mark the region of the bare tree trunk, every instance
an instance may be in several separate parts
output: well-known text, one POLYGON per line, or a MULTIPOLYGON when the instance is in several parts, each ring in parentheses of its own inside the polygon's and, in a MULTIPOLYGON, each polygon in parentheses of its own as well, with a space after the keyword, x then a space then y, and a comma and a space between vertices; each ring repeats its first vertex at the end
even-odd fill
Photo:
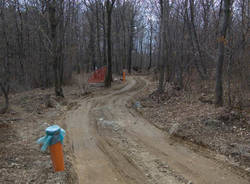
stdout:
POLYGON ((111 49, 112 51, 111 34, 112 18, 112 12, 113 6, 115 2, 115 0, 112 0, 110 3, 110 0, 107 0, 106 3, 107 19, 108 17, 107 28, 107 34, 108 50, 108 61, 107 74, 105 80, 105 87, 111 87, 112 77, 112 56, 111 49))
POLYGON ((144 57, 143 48, 143 34, 142 37, 140 41, 140 67, 141 71, 143 67, 143 55, 144 57))
POLYGON ((5 102, 5 106, 1 109, 0 110, 0 114, 2 114, 6 113, 9 107, 9 96, 8 98, 9 90, 9 84, 5 83, 5 84, 1 82, 0 83, 0 87, 2 92, 4 96, 5 102))
POLYGON ((106 21, 105 10, 103 10, 103 64, 106 65, 107 65, 107 52, 105 51, 107 51, 106 47, 107 43, 105 42, 107 42, 106 27, 106 21))
POLYGON ((96 7, 96 12, 95 10, 96 14, 96 43, 97 59, 97 65, 101 64, 100 63, 101 56, 100 41, 100 31, 99 16, 99 2, 97 0, 95 1, 96 7))
MULTIPOLYGON (((133 43, 133 35, 132 30, 131 31, 129 37, 129 43, 128 58, 127 67, 129 75, 131 73, 132 61, 132 57, 133 43)), ((133 29, 131 28, 129 28, 131 29, 133 29)))
POLYGON ((166 58, 167 52, 166 54, 167 49, 166 44, 167 44, 166 33, 166 20, 167 12, 165 12, 170 10, 165 9, 170 7, 168 5, 169 1, 165 2, 164 0, 160 0, 161 13, 160 30, 160 35, 161 33, 160 40, 161 38, 160 44, 161 42, 160 49, 160 76, 159 80, 158 91, 159 93, 163 93, 164 91, 165 72, 166 64, 166 58), (166 8, 166 3, 168 4, 166 8))
MULTIPOLYGON (((51 31, 52 52, 53 56, 53 68, 54 72, 55 88, 55 92, 56 96, 64 97, 62 87, 62 77, 63 69, 61 61, 60 62, 62 52, 61 51, 62 48, 60 48, 62 43, 60 43, 59 42, 60 46, 58 46, 58 37, 57 30, 58 22, 58 18, 56 18, 56 0, 53 0, 49 2, 49 15, 51 31)), ((59 41, 61 42, 61 40, 59 41)))
MULTIPOLYGON (((185 19, 184 19, 187 24, 189 36, 190 36, 190 42, 192 47, 192 51, 194 55, 196 52, 194 39, 193 32, 195 31, 195 27, 193 21, 194 21, 193 8, 194 10, 193 4, 193 0, 190 0, 190 13, 191 19, 190 21, 188 10, 188 0, 185 0, 184 4, 185 8, 185 19)), ((200 77, 202 80, 206 78, 203 71, 200 66, 200 64, 197 58, 194 58, 194 64, 200 77)), ((199 38, 195 39, 197 44, 198 39, 199 38)), ((196 32, 194 35, 197 37, 196 32)), ((200 54, 199 52, 199 56, 201 56, 200 54)))
POLYGON ((149 63, 148 70, 150 70, 152 66, 152 46, 153 32, 153 26, 151 21, 150 24, 150 46, 149 50, 150 48, 149 53, 149 63))
POLYGON ((128 73, 131 73, 132 63, 132 53, 134 45, 134 21, 135 15, 134 8, 131 13, 129 28, 129 43, 128 56, 128 60, 127 65, 128 73))
POLYGON ((190 14, 191 20, 192 30, 194 37, 194 42, 197 48, 198 53, 200 62, 199 63, 201 67, 202 75, 202 79, 206 79, 207 77, 207 73, 206 66, 204 66, 202 53, 200 48, 200 44, 199 42, 197 33, 194 21, 194 0, 189 0, 190 4, 190 14))
POLYGON ((18 55, 20 67, 21 72, 20 70, 19 80, 21 84, 24 84, 25 80, 24 82, 24 74, 25 76, 24 67, 24 58, 25 54, 23 38, 23 19, 22 12, 20 10, 20 5, 19 0, 16 0, 15 3, 16 8, 17 6, 18 15, 19 13, 20 23, 20 29, 19 27, 17 18, 18 18, 17 16, 15 17, 16 19, 17 38, 17 42, 19 47, 19 53, 18 55))
POLYGON ((124 14, 124 12, 121 12, 121 18, 122 22, 123 34, 123 49, 124 51, 123 52, 122 63, 123 71, 126 67, 126 60, 127 62, 126 55, 127 55, 126 50, 126 32, 125 23, 125 19, 123 15, 122 14, 124 14))
POLYGON ((10 49, 9 38, 8 40, 6 29, 8 29, 8 24, 6 23, 5 14, 5 7, 6 5, 4 0, 1 4, 2 6, 0 7, 1 9, 0 14, 2 22, 2 29, 4 41, 5 41, 4 58, 2 64, 3 62, 2 76, 0 76, 0 86, 1 90, 4 95, 5 100, 5 104, 4 108, 0 110, 1 115, 2 114, 7 112, 9 105, 9 99, 8 94, 9 96, 9 91, 10 83, 9 85, 10 79, 10 72, 9 59, 10 55, 9 50, 10 49))
MULTIPOLYGON (((92 66, 92 67, 93 72, 96 68, 96 63, 95 48, 95 31, 94 24, 93 20, 90 20, 89 19, 90 29, 90 33, 89 48, 90 55, 92 66)), ((91 19, 91 17, 89 18, 91 19)))
POLYGON ((215 105, 218 106, 222 106, 223 104, 223 68, 224 56, 224 52, 226 41, 227 30, 229 26, 230 14, 231 0, 221 0, 224 2, 224 6, 223 23, 221 26, 220 32, 218 54, 219 54, 218 57, 216 68, 216 77, 215 96, 215 105))

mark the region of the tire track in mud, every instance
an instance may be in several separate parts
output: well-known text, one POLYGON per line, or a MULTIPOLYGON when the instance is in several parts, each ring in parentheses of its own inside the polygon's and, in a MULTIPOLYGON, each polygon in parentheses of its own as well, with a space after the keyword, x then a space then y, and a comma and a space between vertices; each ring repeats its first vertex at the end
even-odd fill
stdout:
MULTIPOLYGON (((131 83, 130 87, 124 89, 119 92, 112 95, 112 98, 105 98, 105 105, 98 106, 93 110, 94 114, 91 116, 96 118, 98 132, 102 137, 103 142, 102 145, 108 144, 112 146, 112 151, 105 151, 106 155, 111 159, 118 155, 122 155, 128 162, 128 164, 133 165, 136 169, 140 171, 141 175, 136 174, 135 176, 130 177, 136 183, 146 183, 153 184, 157 183, 160 184, 171 183, 176 184, 189 182, 182 177, 178 175, 168 167, 166 163, 161 162, 155 155, 150 154, 140 141, 138 145, 138 139, 134 139, 132 135, 126 133, 126 126, 115 123, 120 121, 118 117, 123 117, 118 112, 113 110, 117 109, 121 110, 121 114, 124 113, 128 113, 126 109, 124 109, 128 99, 130 98, 139 91, 144 89, 147 83, 144 79, 139 78, 137 79, 131 79, 131 83), (100 119, 105 119, 111 122, 114 120, 113 125, 117 125, 120 127, 114 131, 114 127, 112 125, 102 126, 102 122, 100 122, 100 119), (140 181, 135 181, 143 175, 144 182, 140 181)), ((116 167, 123 170, 124 170, 124 167, 116 167)), ((136 173, 130 171, 130 175, 136 173)), ((120 162, 113 162, 115 165, 120 162)))
POLYGON ((68 115, 65 121, 70 135, 73 149, 74 150, 75 160, 74 164, 76 168, 79 178, 79 183, 88 184, 100 184, 98 183, 107 184, 118 184, 147 183, 142 173, 136 168, 128 162, 128 160, 118 153, 114 154, 115 150, 109 145, 103 139, 97 132, 96 125, 95 121, 93 117, 93 109, 103 105, 103 98, 109 98, 112 96, 117 96, 127 91, 132 89, 136 82, 125 84, 124 88, 113 91, 112 94, 108 94, 103 96, 96 95, 97 97, 87 99, 82 102, 80 108, 68 115))
POLYGON ((136 113, 126 107, 127 101, 142 90, 147 85, 147 81, 140 77, 135 78, 130 77, 124 88, 108 91, 111 93, 103 96, 99 95, 86 99, 81 103, 81 107, 68 116, 67 120, 67 127, 72 137, 71 139, 75 152, 76 159, 75 164, 79 177, 80 183, 87 184, 113 184, 117 183, 121 184, 125 183, 158 184, 164 184, 171 183, 173 184, 186 183, 191 180, 195 183, 207 184, 211 183, 244 184, 250 183, 245 179, 241 178, 223 166, 192 151, 179 143, 173 145, 165 133, 156 128, 140 116, 136 117, 136 113))

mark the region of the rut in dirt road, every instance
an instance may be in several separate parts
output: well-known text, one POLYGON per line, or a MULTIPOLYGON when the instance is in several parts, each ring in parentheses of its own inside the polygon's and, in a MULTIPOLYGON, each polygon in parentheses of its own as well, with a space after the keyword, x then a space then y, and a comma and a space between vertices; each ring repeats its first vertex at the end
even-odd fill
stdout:
POLYGON ((207 158, 178 143, 172 144, 168 137, 165 133, 151 125, 149 122, 138 115, 132 110, 126 107, 126 103, 136 94, 140 92, 148 83, 141 77, 129 77, 126 85, 121 89, 109 91, 107 95, 95 95, 82 101, 81 107, 68 115, 65 121, 70 135, 73 149, 76 157, 75 164, 79 178, 80 184, 121 184, 125 183, 156 184, 165 184, 169 183, 176 184, 190 182, 204 184, 212 184, 216 183, 221 184, 248 184, 249 181, 239 176, 227 167, 227 164, 207 158))

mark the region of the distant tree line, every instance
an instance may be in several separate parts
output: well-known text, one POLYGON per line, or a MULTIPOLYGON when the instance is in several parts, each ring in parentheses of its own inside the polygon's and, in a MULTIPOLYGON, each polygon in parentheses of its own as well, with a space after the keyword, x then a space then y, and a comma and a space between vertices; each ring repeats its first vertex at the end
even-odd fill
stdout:
MULTIPOLYGON (((147 30, 140 11, 139 1, 135 0, 130 1, 116 0, 32 0, 0 0, 0 80, 1 92, 6 98, 6 110, 8 105, 8 94, 10 90, 15 91, 26 90, 39 87, 46 88, 55 85, 55 92, 57 96, 63 96, 62 84, 70 80, 74 71, 79 73, 80 71, 90 72, 102 66, 108 65, 115 73, 120 73, 123 68, 127 68, 131 72, 133 57, 138 61, 141 54, 146 59, 146 54, 145 37, 143 36, 147 30), (139 51, 139 46, 134 46, 140 42, 141 48, 139 51)), ((108 81, 112 80, 111 74, 108 81)), ((106 85, 110 86, 110 82, 106 85)))
POLYGON ((90 72, 102 66, 107 66, 108 70, 105 82, 107 87, 111 85, 112 77, 112 72, 120 74, 124 68, 131 74, 133 68, 137 70, 153 70, 158 75, 159 83, 158 91, 163 93, 166 82, 173 82, 181 89, 187 90, 191 80, 200 83, 204 81, 217 81, 214 85, 215 97, 215 103, 220 107, 226 99, 230 105, 235 98, 241 98, 244 91, 250 89, 249 24, 249 0, 177 0, 173 1, 167 0, 35 0, 0 0, 0 85, 1 93, 5 98, 6 105, 2 112, 8 110, 8 95, 10 91, 17 91, 35 88, 46 88, 54 86, 56 95, 64 97, 62 85, 71 80, 73 72, 90 72))

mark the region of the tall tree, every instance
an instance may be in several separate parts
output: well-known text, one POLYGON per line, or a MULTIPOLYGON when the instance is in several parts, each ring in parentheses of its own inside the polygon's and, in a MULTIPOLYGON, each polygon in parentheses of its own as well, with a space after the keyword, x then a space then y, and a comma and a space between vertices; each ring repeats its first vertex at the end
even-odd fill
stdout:
POLYGON ((159 93, 165 92, 164 91, 164 87, 165 73, 167 53, 167 32, 166 34, 167 29, 167 25, 169 10, 169 0, 159 0, 160 6, 160 44, 160 75, 158 89, 159 93))
POLYGON ((112 77, 112 50, 111 35, 112 19, 112 12, 114 4, 116 0, 106 0, 106 5, 107 21, 107 39, 108 51, 108 55, 107 72, 105 80, 105 87, 111 87, 112 77))
MULTIPOLYGON (((60 0, 59 2, 56 0, 49 0, 48 3, 49 19, 51 32, 50 39, 51 37, 52 50, 53 68, 54 72, 55 92, 56 96, 64 97, 62 86, 63 78, 63 58, 62 54, 63 46, 63 42, 64 36, 59 36, 58 31, 58 27, 62 29, 63 29, 63 21, 62 23, 63 17, 63 8, 62 8, 64 0, 60 0)), ((61 34, 64 33, 64 30, 60 30, 61 34)))
POLYGON ((1 26, 2 30, 2 35, 4 42, 3 57, 0 58, 0 68, 1 66, 0 73, 0 87, 5 99, 5 104, 3 108, 1 109, 0 110, 0 114, 7 112, 9 105, 9 97, 10 79, 10 62, 9 64, 10 56, 10 46, 9 39, 7 35, 8 23, 7 25, 6 18, 5 13, 6 13, 5 9, 6 5, 6 1, 5 0, 1 0, 3 1, 0 1, 0 14, 2 23, 1 26))
POLYGON ((203 59, 203 55, 200 47, 200 43, 198 37, 196 28, 195 23, 195 14, 194 10, 195 10, 194 0, 189 0, 190 12, 190 26, 191 36, 192 34, 191 38, 194 38, 191 40, 193 43, 193 47, 196 48, 197 52, 198 52, 199 60, 195 58, 195 61, 197 65, 197 69, 199 70, 200 76, 202 79, 206 79, 207 77, 207 71, 205 65, 204 67, 203 59), (194 39, 194 41, 192 40, 194 39))
POLYGON ((218 58, 216 66, 216 77, 215 96, 215 105, 218 106, 222 106, 223 104, 223 68, 224 56, 226 40, 227 30, 229 26, 230 15, 232 0, 222 0, 223 6, 223 21, 220 28, 220 33, 218 41, 219 41, 218 54, 218 58))
POLYGON ((153 35, 153 24, 151 19, 149 22, 150 28, 149 26, 150 31, 149 29, 150 32, 149 35, 150 33, 149 38, 150 36, 149 40, 150 44, 149 42, 149 61, 148 70, 150 70, 152 66, 152 49, 153 35))
POLYGON ((132 55, 134 40, 134 14, 133 11, 130 19, 129 32, 129 45, 128 56, 128 60, 127 65, 128 73, 131 73, 132 61, 132 55))

